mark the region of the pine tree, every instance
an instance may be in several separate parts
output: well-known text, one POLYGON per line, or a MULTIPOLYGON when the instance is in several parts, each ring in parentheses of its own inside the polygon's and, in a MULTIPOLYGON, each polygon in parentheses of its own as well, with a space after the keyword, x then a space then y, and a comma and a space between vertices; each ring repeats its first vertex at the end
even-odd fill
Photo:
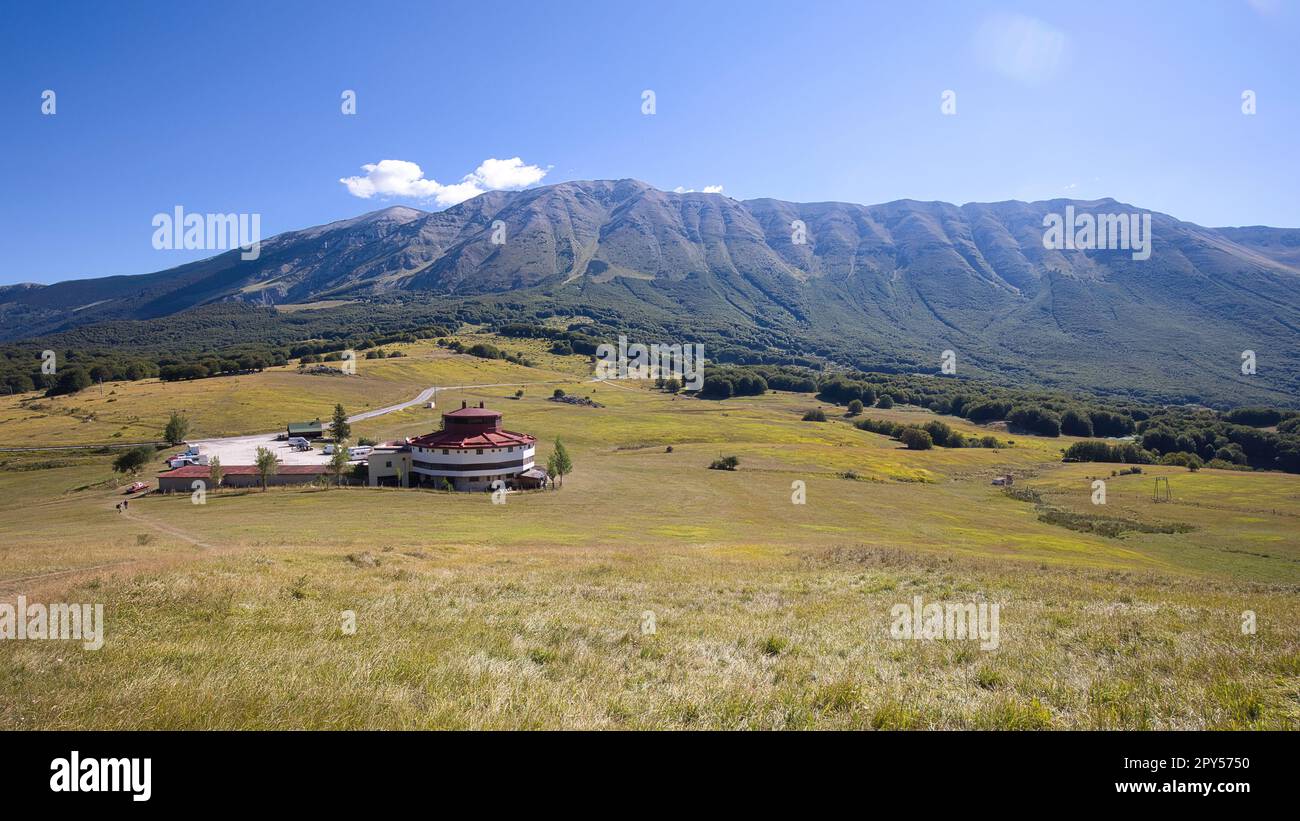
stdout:
POLYGON ((347 420, 347 414, 341 404, 336 404, 333 414, 332 424, 331 428, 333 437, 336 443, 340 443, 350 438, 351 432, 350 426, 347 420))
POLYGON ((573 471, 573 465, 571 459, 561 441, 558 438, 555 443, 554 451, 550 460, 548 460, 548 470, 553 466, 554 470, 554 474, 560 477, 562 486, 564 476, 573 471))

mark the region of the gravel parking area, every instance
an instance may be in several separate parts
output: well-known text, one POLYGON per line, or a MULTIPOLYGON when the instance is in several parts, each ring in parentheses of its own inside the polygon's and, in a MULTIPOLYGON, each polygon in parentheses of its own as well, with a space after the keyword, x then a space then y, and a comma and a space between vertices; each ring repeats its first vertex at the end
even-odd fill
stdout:
POLYGON ((285 441, 277 441, 275 433, 228 438, 190 441, 190 444, 197 447, 201 455, 212 457, 218 457, 223 465, 250 465, 256 463, 256 452, 259 447, 265 447, 272 451, 284 465, 299 465, 328 464, 330 457, 323 454, 324 442, 315 443, 311 451, 296 451, 285 441))

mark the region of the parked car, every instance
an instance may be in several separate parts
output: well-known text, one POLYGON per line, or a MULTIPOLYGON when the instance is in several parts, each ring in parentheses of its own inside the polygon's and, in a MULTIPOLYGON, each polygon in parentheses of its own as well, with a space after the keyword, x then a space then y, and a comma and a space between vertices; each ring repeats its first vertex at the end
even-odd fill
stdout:
POLYGON ((306 439, 301 437, 292 437, 288 439, 288 444, 295 450, 300 451, 311 450, 310 442, 306 439))
POLYGON ((323 451, 324 455, 333 455, 336 445, 332 444, 326 444, 323 451))
POLYGON ((126 494, 132 494, 147 490, 149 489, 149 485, 145 482, 137 481, 128 486, 124 492, 126 494))

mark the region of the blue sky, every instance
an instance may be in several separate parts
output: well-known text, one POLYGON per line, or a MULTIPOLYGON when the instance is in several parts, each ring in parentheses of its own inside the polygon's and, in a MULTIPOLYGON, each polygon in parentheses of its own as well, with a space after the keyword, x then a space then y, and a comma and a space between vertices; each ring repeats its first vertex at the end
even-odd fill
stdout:
POLYGON ((0 284, 155 271, 212 254, 152 248, 152 217, 180 205, 188 211, 258 213, 263 237, 399 203, 430 209, 477 188, 530 181, 635 177, 665 189, 722 186, 726 196, 875 203, 904 198, 957 202, 1107 196, 1205 225, 1261 224, 1300 227, 1300 10, 1294 0, 1059 3, 789 2, 561 3, 290 3, 8 3, 0 39, 0 170, 7 188, 0 202, 0 284), (424 178, 379 181, 378 188, 424 195, 359 198, 340 179, 366 177, 350 187, 364 193, 377 187, 362 167, 385 159, 417 164, 424 178), (340 112, 345 89, 356 91, 356 115, 340 112), (472 177, 485 160, 517 158, 523 170, 499 163, 472 177), (40 112, 45 89, 56 91, 54 116, 40 112), (1242 91, 1254 91, 1257 114, 1242 114, 1242 91), (956 92, 956 115, 941 112, 943 91, 956 92), (642 91, 655 91, 655 114, 642 115, 642 91))

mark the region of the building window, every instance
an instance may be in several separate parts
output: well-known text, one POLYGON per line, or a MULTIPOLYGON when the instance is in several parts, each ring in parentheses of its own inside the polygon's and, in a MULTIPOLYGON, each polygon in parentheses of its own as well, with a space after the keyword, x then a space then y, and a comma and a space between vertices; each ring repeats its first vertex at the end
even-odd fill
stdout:
POLYGON ((449 454, 449 450, 445 448, 441 450, 443 455, 447 455, 449 454))
POLYGON ((482 448, 478 448, 477 450, 476 448, 476 455, 482 455, 484 451, 483 450, 482 448))

